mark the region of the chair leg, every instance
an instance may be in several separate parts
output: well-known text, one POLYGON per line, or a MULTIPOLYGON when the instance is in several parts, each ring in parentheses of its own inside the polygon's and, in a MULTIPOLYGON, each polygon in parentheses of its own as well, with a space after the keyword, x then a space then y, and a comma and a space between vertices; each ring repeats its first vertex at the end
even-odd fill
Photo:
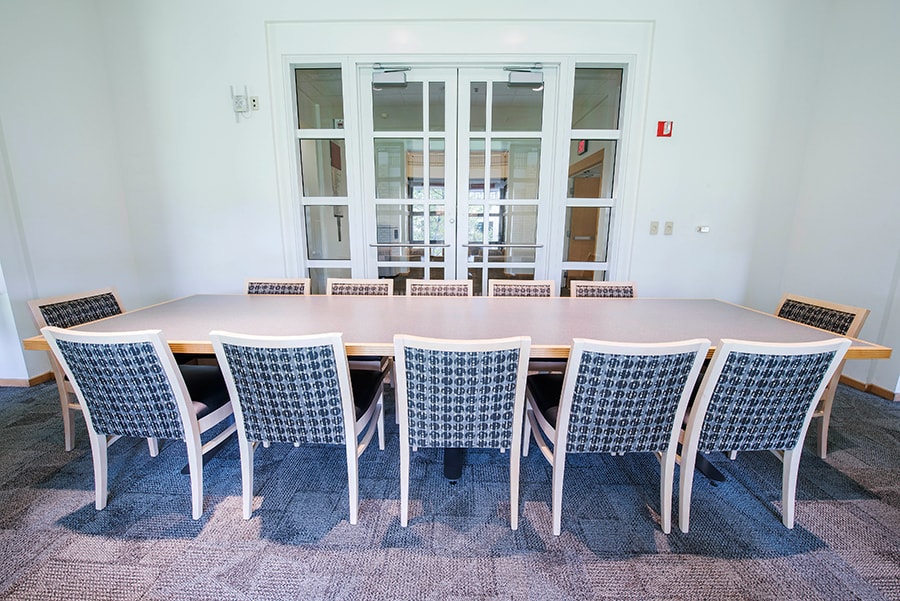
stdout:
POLYGON ((526 413, 523 426, 522 455, 523 457, 527 457, 530 445, 532 432, 531 429, 531 421, 529 418, 530 409, 526 409, 526 413))
POLYGON ((239 449, 241 462, 243 519, 250 520, 252 513, 254 472, 254 452, 255 444, 248 440, 242 434, 239 438, 239 449))
POLYGON ((660 466, 660 502, 662 529, 665 534, 671 534, 671 528, 672 500, 674 483, 675 450, 673 449, 664 454, 661 459, 660 466))
POLYGON ((509 452, 510 458, 510 521, 512 530, 517 530, 518 525, 520 473, 520 466, 521 456, 517 449, 513 448, 509 452))
POLYGON ((692 489, 696 457, 696 450, 684 448, 681 457, 680 472, 679 499, 679 527, 682 533, 687 533, 689 530, 689 523, 692 489))
POLYGON ((95 509, 100 510, 105 508, 107 504, 108 494, 108 438, 104 435, 90 434, 90 438, 92 453, 94 471, 95 491, 95 509))
POLYGON ((401 440, 400 453, 400 498, 401 496, 400 516, 401 526, 405 527, 408 525, 409 499, 410 453, 410 447, 401 440))
POLYGON ((802 448, 802 439, 797 448, 784 451, 783 464, 782 505, 782 522, 787 528, 792 529, 794 525, 796 490, 797 481, 802 448))
POLYGON ((203 510, 203 466, 201 445, 199 441, 192 441, 188 440, 186 443, 191 484, 192 510, 192 518, 197 521, 202 516, 203 510))
POLYGON ((557 536, 561 535, 561 507, 565 466, 565 455, 563 452, 557 453, 556 447, 554 446, 553 460, 552 465, 552 497, 551 501, 552 509, 553 534, 557 536))
POLYGON ((148 446, 149 450, 150 457, 157 457, 159 452, 159 442, 157 438, 153 437, 147 439, 148 446))
POLYGON ((377 424, 376 422, 379 447, 380 451, 385 449, 384 418, 384 413, 383 392, 381 396, 378 400, 378 407, 376 410, 378 413, 377 424))
POLYGON ((66 451, 70 451, 74 449, 75 440, 74 439, 74 411, 69 404, 69 394, 64 387, 60 386, 59 391, 64 431, 64 442, 66 451))
POLYGON ((351 525, 357 524, 358 518, 359 501, 358 492, 358 460, 356 440, 348 440, 346 447, 348 482, 349 504, 349 521, 351 525))

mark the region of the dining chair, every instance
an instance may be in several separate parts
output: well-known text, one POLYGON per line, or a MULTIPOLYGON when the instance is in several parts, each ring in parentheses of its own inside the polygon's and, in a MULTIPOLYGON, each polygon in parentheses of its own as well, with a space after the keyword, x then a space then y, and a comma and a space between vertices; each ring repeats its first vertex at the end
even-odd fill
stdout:
POLYGON ((679 506, 679 525, 682 532, 688 532, 694 471, 697 453, 767 450, 772 451, 782 462, 782 522, 788 528, 793 528, 797 479, 804 438, 817 402, 852 342, 844 337, 817 342, 795 343, 768 343, 723 339, 713 355, 697 393, 685 429, 681 459, 679 506))
POLYGON ((350 370, 341 334, 335 333, 305 336, 256 336, 212 330, 210 337, 225 378, 234 410, 237 427, 242 470, 243 518, 250 519, 252 512, 254 469, 254 451, 260 443, 280 443, 342 445, 346 451, 350 523, 356 525, 358 516, 358 460, 377 430, 379 447, 384 450, 383 386, 386 371, 350 370))
POLYGON ((41 331, 70 381, 83 411, 91 444, 95 483, 95 508, 100 510, 106 507, 108 494, 107 448, 123 437, 183 440, 186 444, 191 485, 192 517, 199 520, 203 511, 203 455, 226 440, 235 430, 234 423, 228 424, 204 444, 202 435, 233 415, 226 385, 219 367, 204 365, 178 365, 160 330, 104 333, 71 331, 55 327, 44 327, 41 331))
MULTIPOLYGON (((869 313, 867 309, 789 294, 785 294, 780 301, 775 313, 779 317, 852 338, 857 338, 869 313)), ((826 458, 830 418, 834 400, 843 367, 843 361, 829 382, 816 408, 813 418, 818 420, 817 452, 820 458, 826 458)))
POLYGON ((609 453, 613 455, 636 452, 651 452, 660 462, 660 511, 662 532, 670 534, 674 472, 680 432, 687 406, 710 345, 706 338, 676 342, 636 344, 574 339, 566 374, 537 374, 528 376, 526 392, 527 404, 523 454, 527 456, 532 433, 540 450, 552 467, 552 503, 553 535, 560 535, 562 500, 567 453, 609 453))
POLYGON ((326 295, 377 296, 393 296, 393 281, 389 279, 371 279, 349 278, 327 278, 326 285, 326 295))
MULTIPOLYGON (((104 288, 87 292, 31 300, 27 302, 38 330, 50 326, 69 328, 100 319, 123 313, 124 309, 117 291, 113 288, 104 288)), ((50 365, 57 386, 63 419, 65 449, 70 452, 74 447, 75 438, 74 423, 74 413, 79 412, 80 408, 72 386, 53 352, 48 352, 50 365)), ((151 454, 156 456, 155 443, 151 441, 150 446, 151 454)))
POLYGON ((429 338, 398 334, 394 336, 397 406, 400 418, 400 452, 401 526, 407 526, 409 510, 410 448, 492 448, 510 451, 510 525, 513 530, 517 530, 521 439, 524 404, 524 392, 531 341, 529 337, 476 340, 453 340, 429 338))
POLYGON ((246 285, 246 293, 252 295, 256 294, 265 295, 310 295, 310 286, 311 278, 280 278, 276 279, 248 279, 246 285))
POLYGON ((553 297, 558 295, 555 282, 551 280, 522 280, 488 279, 488 295, 492 297, 553 297))
POLYGON ((406 295, 408 296, 469 297, 473 296, 473 280, 432 280, 410 279, 406 281, 406 295))
POLYGON ((576 298, 633 298, 637 297, 636 288, 636 283, 632 281, 600 281, 576 280, 570 282, 571 297, 576 298))

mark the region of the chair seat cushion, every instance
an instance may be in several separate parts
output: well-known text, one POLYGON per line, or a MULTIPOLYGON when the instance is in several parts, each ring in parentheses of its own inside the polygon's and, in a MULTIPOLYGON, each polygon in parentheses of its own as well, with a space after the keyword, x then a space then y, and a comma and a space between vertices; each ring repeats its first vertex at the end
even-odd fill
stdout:
POLYGON ((380 394, 382 389, 382 384, 385 377, 386 373, 381 371, 361 369, 351 369, 350 374, 351 384, 357 419, 363 416, 380 394))
POLYGON ((530 394, 544 418, 551 424, 556 424, 564 377, 564 374, 552 373, 543 374, 528 375, 527 382, 527 387, 530 394))
POLYGON ((201 418, 230 402, 228 391, 224 378, 219 367, 206 365, 178 365, 192 402, 197 418, 201 418))

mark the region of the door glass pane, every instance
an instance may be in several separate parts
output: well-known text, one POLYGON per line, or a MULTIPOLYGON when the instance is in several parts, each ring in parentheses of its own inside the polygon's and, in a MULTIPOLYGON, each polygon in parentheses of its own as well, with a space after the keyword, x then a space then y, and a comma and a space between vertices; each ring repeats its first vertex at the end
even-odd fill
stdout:
POLYGON ((534 280, 534 269, 530 268, 519 268, 505 267, 503 268, 494 268, 488 269, 488 279, 521 280, 534 280))
POLYGON ((471 139, 469 146, 469 199, 480 200, 485 198, 485 143, 484 139, 471 139))
POLYGON ((443 267, 431 267, 430 270, 429 279, 436 280, 441 280, 445 279, 444 275, 445 271, 443 267))
POLYGON ((603 281, 606 279, 604 270, 591 271, 589 270, 565 270, 562 272, 560 296, 571 296, 571 281, 603 281))
POLYGON ((484 132, 486 125, 486 110, 487 102, 486 98, 487 82, 472 82, 470 89, 470 118, 469 131, 474 132, 484 132))
POLYGON ((504 82, 493 82, 493 88, 491 128, 494 131, 542 131, 543 87, 537 90, 527 86, 511 86, 504 82))
POLYGON ((421 188, 423 180, 422 164, 423 140, 419 139, 392 139, 376 138, 374 142, 374 150, 376 189, 376 199, 402 199, 413 198, 414 188, 421 188))
POLYGON ((378 277, 381 279, 393 279, 393 291, 394 295, 405 295, 406 281, 409 279, 425 279, 425 269, 422 267, 378 267, 378 277))
POLYGON ((305 207, 305 222, 308 258, 314 260, 350 260, 349 225, 347 221, 347 205, 311 205, 305 207))
POLYGON ((623 70, 619 68, 576 68, 575 73, 574 98, 573 102, 572 129, 618 129, 623 70))
POLYGON ((434 200, 440 200, 445 198, 445 142, 441 139, 431 139, 429 143, 429 199, 434 200))
POLYGON ((568 198, 612 198, 613 181, 616 146, 616 140, 582 140, 571 140, 570 146, 567 194, 568 198))
MULTIPOLYGON (((424 243, 425 222, 424 213, 424 205, 401 205, 376 205, 376 211, 377 231, 379 244, 424 243)), ((423 249, 412 247, 379 247, 377 253, 378 261, 423 261, 423 249)))
POLYGON ((428 84, 429 94, 429 131, 434 132, 441 132, 445 130, 445 82, 431 82, 428 84))
POLYGON ((327 140, 300 139, 300 155, 302 187, 303 197, 338 197, 347 196, 346 179, 344 172, 345 164, 344 139, 327 140))
POLYGON ((300 68, 295 70, 295 78, 297 94, 298 126, 302 129, 343 129, 343 106, 341 72, 341 68, 300 68))
POLYGON ((386 86, 380 89, 373 87, 373 131, 423 131, 423 82, 410 82, 405 86, 386 86))
POLYGON ((541 144, 539 139, 528 139, 512 140, 494 139, 491 146, 491 191, 497 190, 499 195, 490 198, 511 199, 538 199, 540 173, 540 156, 541 144))
POLYGON ((565 261, 592 262, 606 262, 611 212, 611 207, 568 207, 566 211, 566 236, 563 255, 565 261))
POLYGON ((311 279, 311 294, 326 294, 327 288, 327 278, 348 278, 352 277, 352 270, 349 268, 309 268, 309 275, 311 279))

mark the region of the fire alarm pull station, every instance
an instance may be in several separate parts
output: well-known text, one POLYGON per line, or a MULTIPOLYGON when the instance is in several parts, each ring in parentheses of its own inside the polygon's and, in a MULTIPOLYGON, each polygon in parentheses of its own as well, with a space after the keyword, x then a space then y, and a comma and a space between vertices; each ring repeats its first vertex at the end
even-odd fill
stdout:
POLYGON ((673 121, 659 121, 657 131, 657 137, 672 137, 673 121))

